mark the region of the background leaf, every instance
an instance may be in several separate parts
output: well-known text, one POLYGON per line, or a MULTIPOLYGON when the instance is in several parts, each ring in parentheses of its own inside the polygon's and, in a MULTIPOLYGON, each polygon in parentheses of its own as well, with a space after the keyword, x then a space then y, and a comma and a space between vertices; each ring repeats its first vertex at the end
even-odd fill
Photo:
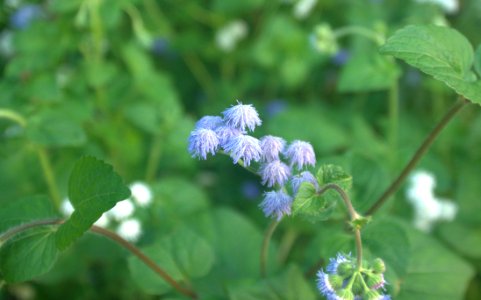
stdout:
POLYGON ((69 183, 69 198, 75 210, 69 219, 63 224, 59 228, 56 235, 58 248, 62 250, 66 248, 92 226, 94 222, 100 218, 103 213, 111 209, 118 201, 126 199, 130 196, 130 190, 123 183, 119 175, 114 172, 111 166, 93 157, 86 156, 80 159, 75 165, 70 176, 69 183))

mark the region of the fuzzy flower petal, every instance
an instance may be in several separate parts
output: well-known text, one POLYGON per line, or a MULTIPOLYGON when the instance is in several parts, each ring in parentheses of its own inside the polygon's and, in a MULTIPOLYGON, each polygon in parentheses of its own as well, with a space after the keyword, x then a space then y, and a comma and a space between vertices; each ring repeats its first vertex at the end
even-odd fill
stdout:
POLYGON ((313 148, 311 144, 307 142, 296 140, 290 144, 285 153, 286 156, 289 160, 291 164, 291 167, 297 165, 297 169, 300 170, 305 166, 308 165, 314 166, 316 162, 315 154, 313 148))
POLYGON ((223 124, 223 121, 221 117, 219 116, 203 116, 195 125, 195 127, 196 129, 201 128, 214 130, 223 124))
POLYGON ((296 195, 300 187, 303 182, 309 182, 313 184, 315 186, 316 190, 320 187, 317 180, 312 173, 308 171, 305 171, 292 177, 291 182, 292 187, 294 195, 295 193, 296 195))
POLYGON ((229 141, 235 137, 236 137, 246 133, 242 131, 225 125, 221 125, 215 129, 215 134, 216 132, 219 141, 219 145, 225 150, 225 147, 229 141))
POLYGON ((276 184, 282 186, 286 183, 291 173, 290 168, 284 163, 279 160, 276 160, 263 165, 260 170, 260 174, 262 178, 262 184, 269 186, 267 187, 272 187, 276 184))
POLYGON ((282 191, 270 191, 265 193, 265 197, 263 201, 262 201, 260 205, 266 217, 276 217, 277 220, 280 221, 284 215, 290 215, 291 211, 292 198, 289 195, 282 191))
POLYGON ((330 282, 329 283, 329 278, 328 274, 324 273, 322 269, 318 271, 317 276, 317 287, 321 294, 325 296, 326 297, 330 297, 331 295, 335 293, 335 291, 330 282))
POLYGON ((193 157, 197 157, 206 160, 208 152, 215 156, 215 154, 219 144, 219 140, 216 134, 213 130, 209 129, 199 128, 192 131, 189 140, 189 152, 193 157))
POLYGON ((270 162, 275 160, 279 160, 279 155, 283 150, 286 144, 285 140, 279 137, 268 135, 269 136, 265 136, 260 139, 260 143, 262 151, 262 157, 264 161, 270 162))
POLYGON ((225 124, 233 128, 243 131, 247 128, 251 131, 253 131, 255 127, 261 125, 262 121, 261 121, 257 112, 255 108, 250 104, 243 104, 238 101, 238 104, 229 108, 223 112, 225 124))
POLYGON ((243 161, 245 166, 249 166, 251 161, 259 161, 261 157, 261 149, 260 145, 259 140, 253 137, 246 135, 240 135, 233 138, 226 144, 224 148, 230 155, 236 164, 241 158, 243 161))

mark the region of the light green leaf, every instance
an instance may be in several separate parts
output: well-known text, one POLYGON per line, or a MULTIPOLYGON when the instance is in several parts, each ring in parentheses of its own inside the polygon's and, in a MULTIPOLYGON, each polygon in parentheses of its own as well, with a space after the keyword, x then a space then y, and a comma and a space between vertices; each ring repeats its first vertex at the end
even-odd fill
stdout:
POLYGON ((473 48, 467 39, 457 31, 453 29, 431 25, 427 26, 419 25, 410 25, 398 31, 391 37, 387 41, 380 49, 381 53, 388 54, 400 59, 443 82, 453 89, 459 94, 476 103, 481 104, 481 81, 475 81, 475 77, 471 69, 473 62, 473 48))
POLYGON ((62 250, 66 248, 92 226, 94 222, 100 218, 103 213, 111 209, 118 201, 126 199, 130 196, 130 190, 124 184, 120 176, 114 172, 111 166, 93 157, 86 156, 80 159, 75 165, 70 176, 68 196, 75 210, 71 216, 65 223, 60 226, 56 235, 57 239, 57 246, 62 250))
POLYGON ((469 257, 474 258, 481 258, 481 228, 472 224, 469 226, 458 221, 459 222, 452 222, 441 224, 439 227, 439 232, 441 236, 452 248, 457 250, 460 253, 469 257))
POLYGON ((16 200, 4 205, 0 210, 0 233, 10 228, 32 221, 36 220, 53 218, 57 217, 50 200, 45 196, 31 196, 16 200))
POLYGON ((316 176, 321 187, 328 183, 334 183, 340 186, 346 192, 350 190, 352 186, 352 176, 346 172, 339 166, 329 164, 323 165, 318 169, 316 176))
POLYGON ((481 76, 481 43, 476 49, 475 53, 474 62, 474 68, 478 76, 481 76))
MULTIPOLYGON (((142 250, 171 276, 176 280, 182 281, 186 279, 189 280, 205 276, 212 268, 214 261, 214 252, 211 246, 202 238, 187 228, 182 227, 166 237, 143 249, 142 250)), ((132 274, 134 281, 145 291, 151 294, 162 294, 170 290, 171 286, 164 281, 161 277, 150 269, 136 257, 133 256, 129 258, 129 268, 132 274)))
POLYGON ((313 184, 308 182, 303 182, 300 187, 295 199, 292 205, 292 212, 294 216, 299 216, 308 221, 313 222, 322 221, 327 219, 335 206, 336 201, 335 199, 317 195, 316 190, 313 184))
POLYGON ((58 251, 55 242, 55 237, 54 232, 51 227, 43 227, 28 230, 14 237, 0 248, 0 270, 7 282, 19 282, 29 280, 50 270, 55 262, 57 258, 58 251))

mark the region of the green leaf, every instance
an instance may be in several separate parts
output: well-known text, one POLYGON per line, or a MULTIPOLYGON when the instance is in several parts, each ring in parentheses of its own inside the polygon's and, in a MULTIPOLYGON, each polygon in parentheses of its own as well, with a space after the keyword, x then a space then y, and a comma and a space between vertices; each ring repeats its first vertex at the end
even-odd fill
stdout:
POLYGON ((474 59, 474 68, 478 76, 481 76, 481 43, 476 49, 474 59))
POLYGON ((56 112, 51 110, 47 110, 37 114, 30 118, 26 130, 27 137, 33 142, 45 146, 79 146, 86 142, 86 135, 80 123, 77 122, 72 118, 62 113, 56 112))
POLYGON ((380 49, 381 53, 388 54, 400 59, 443 82, 459 94, 476 103, 481 104, 481 80, 474 81, 475 77, 471 69, 473 62, 473 48, 467 39, 457 31, 453 29, 431 25, 427 26, 419 25, 410 25, 398 31, 391 37, 387 41, 380 49))
MULTIPOLYGON (((152 259, 176 280, 195 279, 205 276, 212 268, 214 261, 214 252, 211 246, 202 238, 187 228, 183 227, 168 236, 143 249, 143 252, 152 259)), ((152 294, 162 294, 170 290, 171 286, 164 281, 159 275, 154 272, 135 256, 129 257, 129 268, 132 274, 134 281, 146 292, 152 294)))
POLYGON ((118 201, 126 199, 130 196, 130 190, 124 184, 120 176, 114 172, 111 166, 93 157, 86 156, 80 159, 75 165, 69 179, 69 186, 68 196, 75 210, 69 219, 63 224, 59 228, 56 235, 57 239, 57 246, 62 250, 66 248, 92 226, 94 222, 100 218, 103 213, 111 209, 118 201))
POLYGON ((54 232, 51 227, 43 227, 28 230, 14 237, 0 248, 0 270, 6 281, 11 283, 29 280, 50 270, 55 262, 57 258, 58 251, 55 242, 55 237, 54 232))
POLYGON ((55 218, 57 216, 48 197, 44 196, 31 196, 12 201, 2 207, 0 211, 0 233, 8 229, 31 221, 43 219, 55 218))
POLYGON ((306 280, 301 270, 295 266, 290 266, 285 273, 278 276, 267 279, 260 282, 250 282, 250 281, 240 285, 233 285, 228 288, 229 300, 255 300, 259 299, 268 300, 295 300, 300 299, 307 300, 316 299, 316 295, 309 284, 306 280))
POLYGON ((335 206, 336 200, 322 196, 316 195, 316 190, 313 184, 308 182, 303 182, 300 187, 292 206, 292 211, 294 216, 299 216, 311 222, 323 221, 327 219, 335 206))
POLYGON ((395 298, 402 300, 420 299, 429 300, 463 300, 468 283, 474 274, 472 267, 460 258, 440 244, 432 238, 406 225, 407 231, 411 246, 410 259, 406 272, 406 275, 401 278, 399 282, 391 283, 392 285, 400 287, 400 294, 395 298))
POLYGON ((400 71, 396 64, 392 60, 392 58, 388 58, 381 56, 377 53, 371 54, 360 53, 360 54, 351 58, 343 68, 339 79, 338 88, 339 92, 362 92, 388 89, 399 79, 400 71))
POLYGON ((473 258, 481 258, 481 228, 472 224, 469 226, 458 221, 459 222, 452 222, 441 224, 439 227, 439 232, 441 236, 452 248, 457 250, 460 253, 466 256, 473 258))
POLYGON ((327 165, 323 165, 319 168, 316 176, 321 187, 326 184, 330 183, 334 183, 340 186, 346 192, 350 190, 352 186, 352 176, 346 172, 339 166, 328 164, 327 165))

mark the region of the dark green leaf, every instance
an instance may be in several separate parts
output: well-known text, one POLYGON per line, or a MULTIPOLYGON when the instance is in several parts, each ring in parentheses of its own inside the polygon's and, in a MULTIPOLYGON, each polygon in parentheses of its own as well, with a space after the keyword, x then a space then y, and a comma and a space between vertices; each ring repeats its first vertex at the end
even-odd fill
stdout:
POLYGON ((130 197, 130 190, 124 184, 120 176, 114 172, 111 166, 93 157, 82 157, 75 165, 70 176, 68 196, 75 209, 75 211, 67 221, 59 227, 57 234, 57 245, 62 250, 66 248, 92 226, 94 222, 100 218, 103 213, 109 210, 119 201, 130 197))
POLYGON ((460 222, 448 222, 440 225, 439 231, 442 237, 452 248, 457 250, 460 253, 469 257, 474 258, 481 258, 481 228, 472 224, 468 226, 460 222))
POLYGON ((478 76, 481 76, 481 43, 476 49, 474 57, 474 68, 478 76))
POLYGON ((53 218, 57 217, 50 200, 45 196, 32 196, 30 197, 22 198, 18 200, 12 201, 5 205, 0 210, 0 233, 12 227, 36 220, 53 218))
POLYGON ((410 25, 398 31, 391 37, 387 41, 381 48, 381 53, 392 55, 405 61, 409 64, 443 82, 453 89, 459 94, 476 103, 481 104, 481 81, 474 81, 475 77, 471 70, 473 62, 473 48, 467 39, 456 30, 445 27, 434 26, 410 25))
POLYGON ((51 227, 44 227, 31 229, 20 234, 14 237, 0 248, 0 270, 7 282, 19 282, 29 280, 50 270, 55 262, 57 258, 58 251, 55 242, 55 234, 51 227))

